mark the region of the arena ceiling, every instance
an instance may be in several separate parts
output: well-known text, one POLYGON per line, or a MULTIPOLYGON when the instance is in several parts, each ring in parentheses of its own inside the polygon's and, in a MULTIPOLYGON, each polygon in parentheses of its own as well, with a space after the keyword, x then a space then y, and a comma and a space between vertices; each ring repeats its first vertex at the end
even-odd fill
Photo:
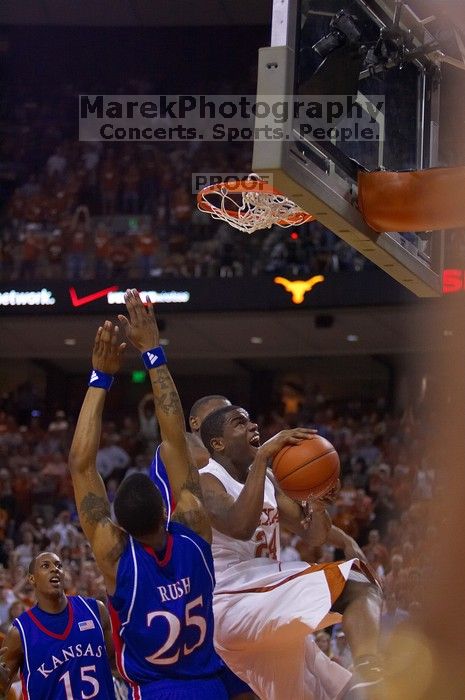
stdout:
MULTIPOLYGON (((3 0, 0 4, 0 23, 10 25, 145 26, 213 26, 236 25, 262 25, 271 24, 272 0, 62 0, 3 0)), ((448 15, 455 23, 465 29, 465 10, 463 0, 405 0, 420 17, 448 15)), ((337 0, 325 0, 329 11, 335 11, 339 9, 337 0)), ((384 0, 389 4, 395 0, 384 0)))
MULTIPOLYGON (((355 308, 256 313, 205 313, 187 314, 179 313, 163 316, 166 326, 162 334, 170 341, 167 350, 176 371, 184 373, 221 371, 233 373, 243 362, 250 366, 274 369, 286 359, 295 358, 364 355, 369 356, 435 352, 449 342, 453 329, 444 327, 442 304, 437 300, 420 300, 416 303, 389 307, 361 307, 355 308), (333 317, 332 327, 317 327, 315 317, 322 314, 333 317)), ((1 319, 0 359, 33 359, 51 362, 67 372, 87 371, 95 329, 103 318, 90 316, 81 317, 61 316, 50 319, 34 317, 5 317, 1 319), (65 345, 65 339, 75 339, 75 345, 65 345)), ((139 368, 140 362, 135 353, 128 353, 126 369, 139 368)))
POLYGON ((0 21, 4 24, 76 25, 85 26, 182 26, 261 25, 270 23, 272 0, 96 0, 3 0, 0 9, 0 21))

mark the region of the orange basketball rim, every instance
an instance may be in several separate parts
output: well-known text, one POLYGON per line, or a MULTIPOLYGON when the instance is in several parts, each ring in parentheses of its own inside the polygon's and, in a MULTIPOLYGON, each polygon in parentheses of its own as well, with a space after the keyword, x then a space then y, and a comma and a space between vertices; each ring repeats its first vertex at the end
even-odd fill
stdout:
POLYGON ((297 226, 313 220, 313 216, 304 211, 297 205, 256 175, 252 174, 247 179, 221 182, 203 188, 197 195, 197 205, 199 210, 209 214, 215 219, 224 221, 235 228, 250 233, 262 229, 271 228, 274 224, 283 227, 297 226))

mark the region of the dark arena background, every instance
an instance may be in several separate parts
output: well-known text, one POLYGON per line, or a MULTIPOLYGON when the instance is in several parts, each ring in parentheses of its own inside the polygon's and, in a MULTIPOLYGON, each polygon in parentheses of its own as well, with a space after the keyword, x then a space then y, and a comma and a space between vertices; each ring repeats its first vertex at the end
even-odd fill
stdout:
MULTIPOLYGON (((275 225, 248 235, 198 210, 196 196, 201 187, 260 170, 274 145, 247 139, 169 137, 133 140, 127 136, 84 140, 81 96, 217 96, 255 96, 260 85, 259 49, 273 45, 280 3, 269 0, 139 0, 62 2, 5 0, 0 8, 1 93, 0 125, 0 643, 14 618, 36 603, 27 567, 42 550, 56 553, 64 563, 66 594, 88 596, 107 602, 104 581, 79 524, 67 462, 70 446, 92 367, 92 345, 98 326, 124 312, 124 291, 133 288, 154 300, 160 336, 187 420, 193 403, 204 395, 221 395, 247 410, 258 425, 262 443, 280 431, 300 426, 314 428, 335 446, 341 462, 341 489, 328 509, 333 523, 356 541, 383 589, 380 648, 384 687, 366 696, 386 700, 452 700, 464 697, 464 491, 465 225, 444 231, 382 233, 403 250, 394 263, 397 274, 319 220, 285 228, 275 225), (298 293, 296 282, 312 282, 298 293)), ((418 105, 400 81, 386 112, 387 134, 393 134, 391 170, 465 166, 465 12, 461 2, 408 0, 409 11, 426 23, 439 51, 453 59, 436 64, 440 91, 437 112, 399 134, 393 125, 418 119, 418 105), (423 143, 428 131, 434 158, 418 161, 418 143, 423 143)), ((120 483, 130 474, 147 472, 160 439, 148 372, 131 347, 108 395, 97 464, 111 502, 120 483)), ((284 561, 330 562, 344 559, 344 552, 331 542, 316 548, 282 528, 281 553, 284 561)), ((316 17, 313 29, 323 39, 337 11, 365 12, 358 0, 301 1, 296 14, 316 17)), ((315 634, 317 646, 337 663, 352 672, 354 660, 340 623, 315 634)), ((332 152, 317 156, 300 151, 334 178, 344 170, 332 152)), ((387 13, 395 1, 367 0, 367 5, 387 13)), ((351 158, 363 163, 364 142, 346 150, 351 158)), ((7 700, 23 698, 20 681, 15 678, 7 700)), ((287 170, 282 163, 268 167, 275 178, 287 170)), ((115 683, 117 697, 128 697, 120 678, 115 683)), ((303 21, 292 29, 304 46, 303 21)), ((294 177, 300 188, 310 189, 307 179, 294 177)))

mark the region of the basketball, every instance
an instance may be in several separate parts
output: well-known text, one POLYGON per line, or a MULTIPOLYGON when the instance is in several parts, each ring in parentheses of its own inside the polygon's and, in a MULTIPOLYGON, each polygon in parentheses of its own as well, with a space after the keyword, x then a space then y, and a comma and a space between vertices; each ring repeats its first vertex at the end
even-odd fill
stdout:
POLYGON ((306 500, 309 496, 315 498, 323 496, 334 487, 340 473, 340 463, 338 454, 333 445, 326 439, 317 434, 299 444, 284 447, 276 456, 273 461, 273 472, 280 486, 287 495, 295 500, 306 500))

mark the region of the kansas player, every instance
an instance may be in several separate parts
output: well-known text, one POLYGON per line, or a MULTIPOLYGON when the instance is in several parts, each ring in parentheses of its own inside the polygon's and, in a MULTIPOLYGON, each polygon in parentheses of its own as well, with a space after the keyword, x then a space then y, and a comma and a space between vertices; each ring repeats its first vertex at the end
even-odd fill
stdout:
POLYGON ((111 521, 109 503, 103 482, 96 469, 96 455, 100 439, 103 405, 114 374, 119 369, 125 345, 118 342, 118 328, 108 321, 97 332, 92 358, 93 368, 87 393, 82 406, 69 456, 69 462, 80 520, 104 577, 109 596, 118 667, 128 685, 129 697, 134 699, 181 700, 224 700, 227 695, 221 680, 223 665, 213 648, 213 626, 212 597, 214 582, 213 564, 210 545, 211 530, 208 518, 198 497, 200 493, 197 470, 190 469, 186 446, 184 418, 175 385, 167 368, 151 303, 145 308, 137 292, 128 290, 125 296, 129 319, 120 316, 129 340, 142 354, 150 375, 162 440, 161 453, 177 508, 169 524, 160 491, 146 475, 134 474, 122 482, 115 496, 114 509, 117 525, 111 521))
POLYGON ((4 641, 0 677, 0 698, 4 696, 19 669, 21 678, 23 698, 35 700, 74 700, 81 699, 115 700, 112 678, 107 654, 113 656, 110 622, 107 609, 100 601, 79 596, 66 596, 63 589, 64 576, 62 564, 58 556, 50 552, 43 552, 32 561, 29 568, 29 578, 35 589, 37 604, 14 620, 4 641))
MULTIPOLYGON (((186 435, 191 462, 197 469, 208 463, 209 454, 199 437, 199 428, 204 416, 220 407, 231 405, 230 401, 225 397, 217 395, 204 396, 196 402, 191 409, 189 417, 189 422, 192 432, 186 435)), ((158 447, 150 468, 150 477, 159 489, 162 495, 167 513, 167 521, 169 522, 171 515, 175 508, 175 503, 164 463, 160 454, 160 447, 158 447)), ((236 700, 254 700, 255 696, 247 685, 226 666, 223 679, 229 698, 236 700)))

